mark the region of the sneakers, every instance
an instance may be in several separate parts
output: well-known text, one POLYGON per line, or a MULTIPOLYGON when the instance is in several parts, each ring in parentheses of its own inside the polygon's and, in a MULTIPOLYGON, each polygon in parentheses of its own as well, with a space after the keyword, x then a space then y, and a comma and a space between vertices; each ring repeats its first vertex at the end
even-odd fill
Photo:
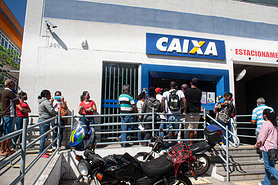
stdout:
POLYGON ((259 158, 258 161, 260 162, 264 162, 263 158, 259 158))
POLYGON ((43 158, 49 158, 49 154, 46 153, 41 156, 43 158))
POLYGON ((258 182, 258 185, 262 185, 261 181, 259 184, 258 182))

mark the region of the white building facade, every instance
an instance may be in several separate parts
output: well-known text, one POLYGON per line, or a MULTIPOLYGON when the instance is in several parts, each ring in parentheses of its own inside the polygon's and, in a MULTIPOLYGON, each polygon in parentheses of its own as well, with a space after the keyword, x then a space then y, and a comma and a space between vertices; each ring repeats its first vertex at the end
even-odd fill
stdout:
POLYGON ((81 93, 85 90, 89 91, 98 108, 98 112, 108 114, 117 113, 117 99, 123 84, 131 84, 131 94, 135 97, 142 91, 147 90, 151 86, 167 88, 171 80, 177 80, 178 84, 188 83, 194 77, 198 77, 200 82, 200 88, 203 92, 202 104, 208 111, 213 108, 216 97, 227 92, 232 92, 243 108, 238 108, 244 113, 248 113, 253 105, 249 105, 255 99, 261 96, 275 104, 276 100, 272 99, 273 94, 265 93, 265 90, 274 91, 269 87, 264 87, 265 83, 259 84, 258 88, 263 88, 262 93, 256 91, 248 92, 255 82, 259 82, 263 78, 271 82, 278 71, 278 8, 273 6, 267 6, 231 0, 170 1, 162 0, 158 1, 148 0, 136 1, 132 0, 28 0, 20 73, 19 87, 28 93, 29 103, 34 113, 37 113, 37 97, 43 89, 48 89, 53 93, 58 90, 63 93, 70 109, 77 112, 81 93), (239 82, 235 82, 235 77, 243 69, 247 70, 246 76, 239 82))

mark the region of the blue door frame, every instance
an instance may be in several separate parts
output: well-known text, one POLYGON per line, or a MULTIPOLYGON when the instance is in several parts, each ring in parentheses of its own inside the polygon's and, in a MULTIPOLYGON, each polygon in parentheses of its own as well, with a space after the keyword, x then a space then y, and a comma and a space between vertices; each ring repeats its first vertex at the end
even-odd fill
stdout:
MULTIPOLYGON (((177 79, 181 79, 190 80, 194 77, 196 77, 201 81, 215 81, 216 83, 216 97, 219 95, 224 95, 224 92, 229 92, 229 71, 227 70, 214 69, 200 68, 188 67, 174 66, 158 65, 146 64, 142 64, 142 72, 141 87, 142 87, 141 91, 148 89, 152 84, 152 78, 156 78, 177 79)), ((214 106, 215 105, 210 103, 208 104, 203 104, 202 106, 208 110, 212 110, 214 106)))

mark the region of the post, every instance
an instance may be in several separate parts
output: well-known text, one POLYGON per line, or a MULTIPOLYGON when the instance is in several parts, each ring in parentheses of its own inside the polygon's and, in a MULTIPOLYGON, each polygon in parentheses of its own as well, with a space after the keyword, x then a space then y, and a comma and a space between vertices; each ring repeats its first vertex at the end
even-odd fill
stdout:
MULTIPOLYGON (((73 128, 74 116, 74 110, 72 110, 71 119, 71 128, 70 132, 71 132, 73 128)), ((70 151, 72 151, 72 148, 70 146, 70 151)))
POLYGON ((58 138, 57 143, 58 141, 57 147, 58 145, 57 149, 58 147, 58 152, 61 146, 60 145, 61 141, 60 141, 61 127, 61 118, 60 109, 58 112, 58 132, 57 136, 58 138))
MULTIPOLYGON (((204 130, 206 127, 206 114, 205 109, 203 109, 204 123, 203 128, 204 126, 204 130)), ((206 139, 205 134, 204 135, 204 139, 206 139)))
MULTIPOLYGON (((24 175, 23 176, 25 175, 25 168, 26 152, 26 143, 27 127, 27 123, 28 123, 27 121, 28 117, 27 119, 23 119, 23 124, 22 139, 21 155, 20 175, 24 175)), ((20 183, 20 185, 24 185, 24 178, 25 177, 23 177, 20 183)))
POLYGON ((154 112, 154 107, 152 107, 152 136, 154 136, 154 127, 155 129, 154 125, 154 121, 155 117, 154 112))
POLYGON ((226 182, 229 182, 229 137, 228 134, 229 134, 228 130, 229 132, 228 125, 226 125, 226 173, 227 171, 226 178, 226 182))

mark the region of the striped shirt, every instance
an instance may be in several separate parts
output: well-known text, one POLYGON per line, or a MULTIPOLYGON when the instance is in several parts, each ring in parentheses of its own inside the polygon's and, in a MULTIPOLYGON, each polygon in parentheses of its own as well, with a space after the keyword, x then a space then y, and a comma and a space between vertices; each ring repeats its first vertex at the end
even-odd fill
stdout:
POLYGON ((124 93, 120 95, 118 99, 119 101, 120 109, 120 113, 133 113, 132 105, 136 105, 135 104, 133 97, 128 93, 124 93))
POLYGON ((272 112, 273 110, 274 109, 264 104, 261 104, 252 111, 252 120, 255 120, 257 125, 256 131, 258 134, 261 126, 264 122, 263 115, 263 111, 266 109, 270 109, 272 112))

